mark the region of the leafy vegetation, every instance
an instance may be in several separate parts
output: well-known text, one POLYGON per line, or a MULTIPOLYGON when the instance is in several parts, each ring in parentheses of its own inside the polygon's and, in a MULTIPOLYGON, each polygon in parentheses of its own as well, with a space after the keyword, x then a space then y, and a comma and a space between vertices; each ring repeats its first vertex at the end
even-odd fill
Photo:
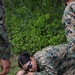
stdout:
MULTIPOLYGON (((15 75, 15 73, 19 70, 21 69, 19 68, 17 63, 18 55, 14 55, 17 54, 18 54, 22 52, 27 51, 31 52, 31 54, 33 54, 37 51, 40 50, 45 47, 51 45, 56 45, 62 43, 66 43, 66 40, 64 30, 64 26, 62 24, 62 16, 64 9, 64 0, 53 0, 55 1, 51 0, 5 0, 5 6, 6 14, 5 12, 6 18, 5 16, 6 21, 6 25, 8 34, 10 39, 12 52, 11 55, 11 67, 10 71, 8 75, 15 75)), ((0 70, 1 72, 1 68, 0 70)))
POLYGON ((11 0, 13 1, 9 0, 7 0, 5 1, 6 15, 6 21, 7 29, 11 43, 12 48, 12 52, 16 53, 20 53, 24 51, 28 51, 32 53, 30 54, 34 54, 37 51, 49 45, 54 45, 62 43, 65 43, 66 41, 66 39, 64 33, 64 26, 62 24, 61 19, 62 21, 62 17, 64 6, 63 8, 61 0, 55 0, 55 2, 52 0, 11 0))

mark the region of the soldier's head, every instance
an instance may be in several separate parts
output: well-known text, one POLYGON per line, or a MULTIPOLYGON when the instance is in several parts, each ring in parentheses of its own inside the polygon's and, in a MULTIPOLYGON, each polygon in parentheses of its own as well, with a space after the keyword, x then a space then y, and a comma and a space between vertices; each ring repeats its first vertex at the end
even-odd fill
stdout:
POLYGON ((30 55, 28 52, 25 52, 23 53, 19 56, 18 61, 19 67, 26 71, 36 71, 37 70, 37 66, 35 58, 31 56, 30 55))
POLYGON ((68 5, 70 2, 75 1, 75 0, 65 0, 66 5, 68 5))

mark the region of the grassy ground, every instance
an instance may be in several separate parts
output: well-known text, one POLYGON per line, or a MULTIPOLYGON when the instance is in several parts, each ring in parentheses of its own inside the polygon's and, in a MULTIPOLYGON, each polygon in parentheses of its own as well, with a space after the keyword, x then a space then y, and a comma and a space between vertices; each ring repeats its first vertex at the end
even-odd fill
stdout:
POLYGON ((10 71, 8 75, 15 75, 16 74, 18 70, 20 70, 19 66, 18 68, 17 58, 18 60, 18 55, 13 55, 11 58, 11 66, 10 71))

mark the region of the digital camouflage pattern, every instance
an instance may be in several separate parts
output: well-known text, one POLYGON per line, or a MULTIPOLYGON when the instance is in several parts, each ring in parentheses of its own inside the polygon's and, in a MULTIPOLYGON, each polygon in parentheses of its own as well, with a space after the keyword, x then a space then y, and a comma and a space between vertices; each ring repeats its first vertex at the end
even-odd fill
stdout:
POLYGON ((67 44, 61 44, 59 45, 53 46, 49 46, 47 49, 47 47, 43 49, 42 50, 37 52, 37 53, 34 54, 34 58, 36 59, 38 66, 39 64, 40 72, 34 72, 34 74, 32 75, 72 75, 70 74, 75 75, 75 70, 72 68, 75 68, 75 60, 72 58, 68 58, 66 57, 68 53, 67 54, 68 46, 67 44), (69 73, 67 72, 70 71, 69 73))
POLYGON ((68 44, 69 42, 68 48, 68 52, 72 53, 72 57, 75 58, 75 0, 74 0, 68 5, 67 6, 65 9, 62 20, 63 24, 65 24, 65 33, 67 38, 68 44))
POLYGON ((72 2, 68 5, 67 6, 65 9, 63 16, 62 21, 65 26, 65 32, 66 34, 67 40, 69 43, 69 47, 68 47, 70 52, 74 51, 75 53, 75 1, 72 2))
POLYGON ((72 2, 68 5, 66 7, 64 12, 62 21, 65 26, 65 31, 68 43, 68 45, 60 44, 62 45, 52 46, 51 46, 47 49, 43 49, 42 51, 38 51, 38 52, 34 54, 35 59, 37 60, 37 64, 39 65, 40 71, 41 72, 34 72, 34 74, 32 75, 75 75, 75 1, 72 2))
POLYGON ((0 58, 4 59, 8 59, 10 56, 10 50, 8 36, 6 30, 4 19, 4 12, 5 14, 4 9, 4 0, 0 0, 0 58))
MULTIPOLYGON (((71 56, 73 59, 75 61, 75 0, 72 1, 69 5, 66 6, 65 10, 63 15, 62 22, 65 25, 65 34, 66 34, 67 40, 68 41, 68 52, 70 55, 68 55, 68 57, 71 56)), ((75 73, 73 74, 73 72, 75 72, 75 65, 65 73, 68 73, 69 75, 75 75, 75 73), (70 73, 70 74, 69 74, 70 73)), ((75 63, 75 62, 74 62, 75 63)), ((66 74, 65 75, 66 75, 66 74)))

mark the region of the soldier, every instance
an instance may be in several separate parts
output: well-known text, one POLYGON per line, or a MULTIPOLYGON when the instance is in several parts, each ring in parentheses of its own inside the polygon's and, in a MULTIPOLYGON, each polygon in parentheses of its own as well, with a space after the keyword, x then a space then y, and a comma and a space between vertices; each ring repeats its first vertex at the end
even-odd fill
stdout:
POLYGON ((0 0, 0 59, 2 71, 0 74, 1 75, 7 75, 8 71, 9 73, 10 65, 10 58, 9 60, 10 56, 10 47, 8 38, 5 26, 4 19, 4 0, 0 0))
POLYGON ((30 56, 30 54, 26 52, 25 52, 21 55, 20 56, 18 60, 19 67, 23 69, 19 71, 16 75, 22 75, 20 74, 25 75, 68 75, 68 71, 69 71, 72 69, 72 70, 71 74, 70 73, 70 71, 69 74, 70 75, 74 75, 75 73, 75 69, 74 71, 75 67, 75 60, 72 58, 68 58, 66 57, 68 53, 67 54, 68 45, 66 44, 59 44, 61 45, 51 46, 47 47, 49 48, 45 48, 40 51, 36 52, 33 56, 30 56))
POLYGON ((30 56, 30 54, 28 53, 24 53, 19 57, 18 61, 20 68, 21 68, 23 69, 16 74, 17 75, 22 75, 20 74, 25 75, 75 75, 75 0, 67 0, 67 4, 68 4, 65 9, 62 20, 63 24, 65 24, 65 31, 68 43, 68 45, 62 45, 64 44, 54 46, 50 46, 47 50, 47 48, 42 50, 43 51, 38 51, 38 52, 33 55, 35 56, 30 56))
POLYGON ((68 0, 67 4, 68 4, 65 9, 62 19, 62 22, 65 26, 65 32, 69 46, 68 47, 68 51, 73 53, 75 53, 75 4, 75 0, 68 0), (74 52, 73 52, 73 51, 74 51, 74 52))

